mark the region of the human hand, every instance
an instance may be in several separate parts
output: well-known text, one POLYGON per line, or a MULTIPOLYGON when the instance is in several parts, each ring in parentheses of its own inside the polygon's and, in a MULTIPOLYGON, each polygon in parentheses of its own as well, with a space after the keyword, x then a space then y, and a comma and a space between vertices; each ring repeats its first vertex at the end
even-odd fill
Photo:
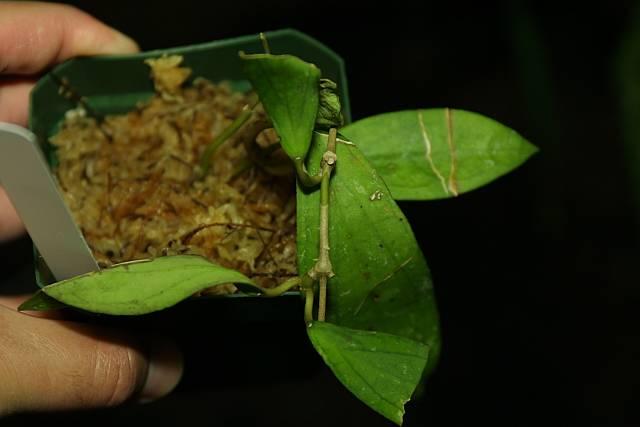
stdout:
MULTIPOLYGON (((62 320, 45 319, 16 312, 19 300, 0 296, 0 416, 18 411, 51 410, 112 406, 131 399, 152 400, 170 392, 179 381, 182 371, 181 355, 171 344, 142 340, 114 331, 62 320)), ((26 126, 29 94, 38 74, 55 64, 74 56, 134 52, 139 48, 133 41, 73 7, 43 3, 17 2, 0 2, 0 120, 26 126)), ((21 235, 23 226, 0 187, 0 242, 21 235)))
POLYGON ((138 338, 109 329, 52 318, 41 318, 49 315, 28 315, 15 311, 22 298, 0 297, 0 392, 0 417, 15 412, 50 410, 79 409, 114 406, 130 400, 136 400, 141 402, 153 400, 169 393, 179 382, 182 372, 182 359, 180 353, 173 343, 157 338, 138 338))
MULTIPOLYGON (((26 2, 10 2, 2 1, 0 5, 0 121, 26 126, 28 113, 29 93, 33 87, 39 73, 58 63, 75 56, 123 53, 130 53, 138 50, 137 44, 127 37, 73 7, 48 3, 26 2)), ((0 186, 0 242, 17 237, 24 232, 24 227, 3 190, 0 186)))

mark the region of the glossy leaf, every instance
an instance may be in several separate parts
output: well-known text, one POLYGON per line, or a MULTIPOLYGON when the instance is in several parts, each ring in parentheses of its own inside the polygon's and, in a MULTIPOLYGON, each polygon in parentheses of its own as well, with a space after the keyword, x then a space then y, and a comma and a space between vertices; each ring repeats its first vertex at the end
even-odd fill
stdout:
MULTIPOLYGON (((380 331, 409 338, 428 345, 437 356, 439 345, 438 317, 429 270, 407 220, 391 197, 383 181, 355 145, 337 143, 337 165, 330 185, 329 248, 335 276, 329 280, 327 321, 355 329, 380 331)), ((297 212, 299 272, 303 273, 310 270, 318 256, 319 192, 306 192, 298 186, 297 212)), ((326 135, 316 134, 310 153, 309 168, 313 173, 317 169, 326 146, 326 135)), ((430 360, 435 362, 436 355, 430 360)))
POLYGON ((373 409, 397 424, 401 426, 404 413, 404 404, 409 401, 421 377, 429 356, 429 347, 416 341, 394 335, 370 331, 364 331, 345 328, 324 322, 314 322, 307 329, 311 342, 338 379, 355 395, 373 409))
POLYGON ((204 289, 221 284, 236 283, 254 286, 250 279, 236 271, 216 265, 199 256, 183 255, 156 258, 152 260, 121 264, 101 271, 79 276, 44 287, 42 291, 56 300, 71 306, 92 312, 119 315, 140 315, 164 309, 181 301, 204 289))
POLYGON ((295 56, 285 55, 256 54, 252 55, 241 54, 244 72, 258 95, 280 138, 280 142, 284 150, 292 159, 299 158, 304 158, 309 148, 318 110, 320 70, 314 65, 303 61, 295 56))
POLYGON ((537 148, 511 129, 491 119, 478 114, 461 110, 445 109, 428 109, 394 112, 365 118, 341 129, 342 134, 358 143, 361 150, 382 176, 389 187, 394 198, 398 200, 426 200, 452 197, 482 186, 516 168, 536 152, 537 148))

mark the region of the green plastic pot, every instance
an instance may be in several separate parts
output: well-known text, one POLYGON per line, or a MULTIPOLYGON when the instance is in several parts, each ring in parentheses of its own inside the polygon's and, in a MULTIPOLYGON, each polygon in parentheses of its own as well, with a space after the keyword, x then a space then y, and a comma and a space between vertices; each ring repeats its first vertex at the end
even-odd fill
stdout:
MULTIPOLYGON (((235 90, 246 90, 251 86, 243 77, 238 52, 258 53, 263 51, 261 40, 257 34, 187 46, 150 51, 132 55, 89 57, 72 59, 58 66, 40 79, 31 94, 29 125, 31 130, 36 136, 50 166, 56 166, 55 150, 47 140, 57 132, 66 112, 77 106, 74 102, 60 95, 58 81, 65 78, 74 90, 85 98, 87 104, 99 114, 123 113, 133 108, 137 102, 146 100, 154 94, 153 84, 150 78, 149 67, 144 63, 144 59, 158 57, 164 54, 178 54, 184 57, 184 64, 193 70, 192 77, 202 77, 215 82, 224 80, 229 81, 235 90)), ((343 60, 334 52, 321 43, 305 34, 291 28, 265 33, 273 54, 292 54, 316 65, 322 70, 323 76, 337 82, 346 124, 351 121, 346 74, 343 60)), ((34 248, 36 279, 38 286, 43 287, 55 281, 40 253, 34 248)), ((264 299, 240 295, 231 296, 233 300, 243 300, 245 304, 264 305, 264 299)), ((287 297, 298 297, 294 294, 287 297)))

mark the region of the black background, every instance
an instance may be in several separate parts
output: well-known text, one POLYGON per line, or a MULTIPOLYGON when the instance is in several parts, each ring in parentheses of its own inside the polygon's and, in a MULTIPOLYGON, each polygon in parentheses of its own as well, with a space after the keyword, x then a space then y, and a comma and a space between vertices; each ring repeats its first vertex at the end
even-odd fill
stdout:
MULTIPOLYGON (((566 424, 633 425, 639 422, 640 386, 639 281, 635 268, 640 260, 638 204, 634 204, 633 165, 623 143, 623 123, 620 118, 621 89, 616 80, 615 67, 621 42, 633 25, 635 2, 561 3, 542 5, 535 2, 419 2, 389 1, 381 3, 262 1, 211 2, 182 0, 171 5, 157 2, 72 2, 136 39, 143 49, 171 47, 287 27, 298 28, 328 45, 346 60, 353 119, 392 110, 448 106, 480 112, 510 126, 541 148, 541 152, 519 169, 484 188, 451 200, 403 205, 431 267, 441 314, 444 347, 439 367, 427 384, 423 396, 407 405, 406 426, 478 424, 509 425, 566 424)), ((146 324, 175 336, 184 346, 188 363, 184 381, 173 396, 152 404, 89 412, 14 416, 2 421, 9 425, 64 421, 67 425, 154 422, 214 425, 391 425, 345 391, 306 343, 302 322, 224 320, 231 308, 194 304, 172 310, 172 319, 151 317, 146 324)), ((30 243, 25 239, 0 247, 3 276, 0 293, 33 287, 30 243)))

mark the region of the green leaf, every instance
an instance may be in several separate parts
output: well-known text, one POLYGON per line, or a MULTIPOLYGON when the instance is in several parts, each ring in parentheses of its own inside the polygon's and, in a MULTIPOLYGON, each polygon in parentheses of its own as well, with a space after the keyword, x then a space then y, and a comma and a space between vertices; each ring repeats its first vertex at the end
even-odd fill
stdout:
POLYGON ((44 311, 61 309, 66 307, 65 304, 50 297, 41 290, 36 293, 29 299, 24 302, 18 307, 18 311, 44 311))
POLYGON ((355 395, 373 409, 397 424, 401 426, 404 413, 404 404, 409 401, 421 377, 429 356, 429 347, 416 341, 389 334, 344 328, 324 322, 314 322, 307 329, 311 342, 338 379, 355 395))
POLYGON ((452 197, 482 186, 514 169, 536 152, 537 148, 528 142, 513 130, 491 119, 478 114, 461 110, 445 109, 429 109, 394 112, 365 118, 341 129, 343 135, 357 142, 362 151, 382 176, 396 200, 427 200, 452 197))
MULTIPOLYGON (((430 363, 436 361, 439 344, 438 315, 429 270, 407 220, 391 197, 385 184, 356 146, 339 142, 336 147, 337 163, 330 185, 329 234, 330 255, 335 276, 329 280, 328 291, 327 321, 355 329, 380 331, 409 338, 428 345, 434 353, 430 363)), ((319 191, 307 192, 300 185, 297 192, 298 252, 299 273, 303 274, 310 270, 318 257, 319 191)), ((317 169, 326 146, 326 135, 316 134, 310 152, 309 169, 317 169)))
POLYGON ((79 276, 52 284, 42 289, 47 295, 65 304, 92 312, 119 315, 139 315, 165 309, 191 296, 199 291, 213 286, 230 283, 244 284, 256 287, 250 280, 239 272, 216 265, 199 256, 181 255, 156 258, 152 260, 135 262, 122 264, 96 272, 79 276))
POLYGON ((244 72, 258 95, 280 138, 280 142, 285 152, 293 159, 305 157, 309 147, 318 109, 319 97, 318 93, 319 89, 320 70, 314 65, 303 61, 295 56, 287 55, 254 54, 250 55, 241 53, 244 72))

